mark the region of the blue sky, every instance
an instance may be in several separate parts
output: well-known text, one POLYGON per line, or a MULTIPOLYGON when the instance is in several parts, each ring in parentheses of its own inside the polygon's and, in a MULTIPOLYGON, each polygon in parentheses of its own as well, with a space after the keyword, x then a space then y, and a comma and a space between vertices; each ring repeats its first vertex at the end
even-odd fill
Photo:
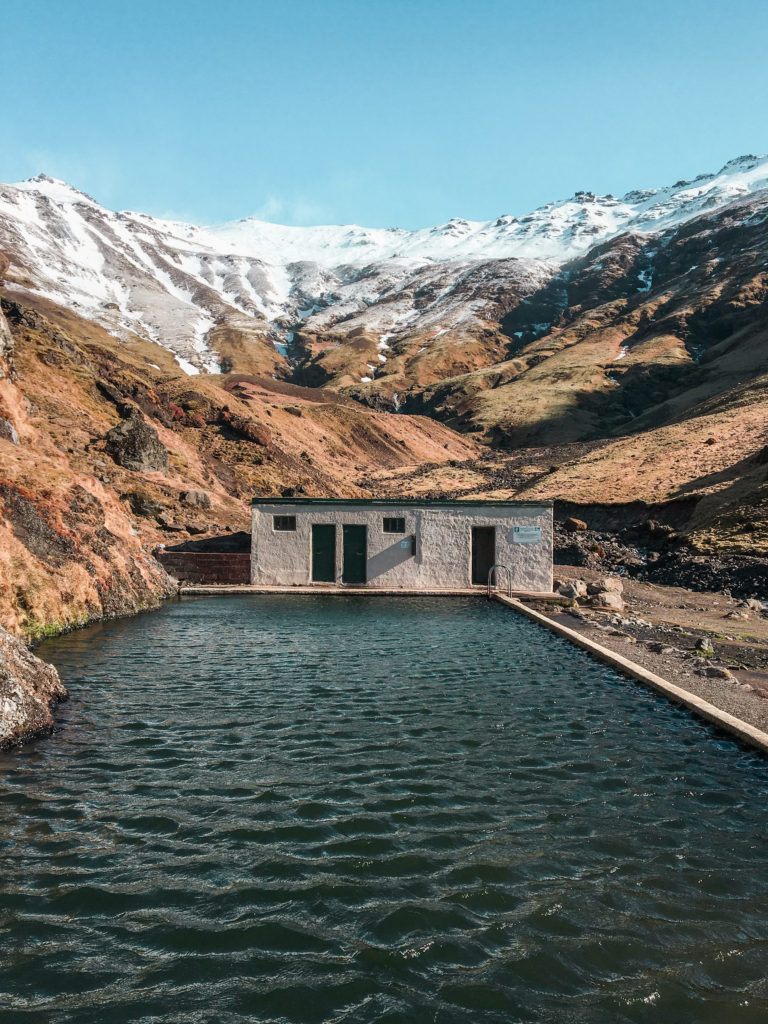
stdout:
POLYGON ((3 87, 0 181, 15 181, 43 171, 77 185, 106 205, 209 223, 253 215, 284 223, 354 223, 412 228, 442 222, 454 216, 483 220, 503 213, 519 214, 583 188, 620 194, 631 188, 667 183, 717 168, 734 156, 768 151, 768 5, 762 0, 642 0, 314 0, 26 0, 4 6, 0 59, 3 87))

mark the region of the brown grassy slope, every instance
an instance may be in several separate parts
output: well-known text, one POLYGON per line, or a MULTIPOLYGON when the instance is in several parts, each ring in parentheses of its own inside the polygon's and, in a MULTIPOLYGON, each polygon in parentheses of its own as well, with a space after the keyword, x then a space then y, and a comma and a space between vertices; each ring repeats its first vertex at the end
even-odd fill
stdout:
POLYGON ((695 508, 684 532, 700 550, 768 555, 768 374, 705 401, 665 425, 628 436, 591 442, 521 449, 513 453, 495 452, 452 466, 432 466, 408 473, 378 474, 375 484, 381 491, 406 489, 420 494, 449 493, 456 496, 561 500, 583 505, 623 506, 636 501, 651 506, 695 498, 695 508))
POLYGON ((332 332, 312 333, 306 330, 299 333, 297 342, 304 354, 304 361, 296 372, 296 377, 310 384, 344 392, 367 404, 392 408, 393 396, 409 389, 426 387, 457 375, 474 371, 503 359, 507 341, 497 323, 477 321, 472 327, 461 326, 441 331, 439 341, 435 341, 438 330, 408 333, 406 337, 392 342, 387 352, 387 362, 382 365, 379 360, 378 335, 362 328, 345 336, 337 326, 332 332), (371 376, 370 366, 375 368, 376 378, 363 384, 362 378, 371 376))
POLYGON ((76 451, 94 429, 101 427, 97 409, 73 409, 73 398, 79 388, 40 361, 39 386, 24 388, 28 353, 23 345, 17 361, 17 378, 7 374, 0 381, 0 415, 17 429, 20 444, 0 438, 0 624, 12 632, 34 636, 50 628, 62 628, 99 616, 137 610, 154 602, 166 592, 170 582, 143 546, 117 496, 99 477, 95 460, 74 460, 66 449, 76 451))
POLYGON ((704 403, 665 426, 614 441, 552 473, 526 490, 533 497, 568 497, 569 501, 623 503, 639 500, 652 504, 694 497, 699 500, 687 528, 688 536, 703 550, 724 550, 748 554, 768 554, 768 469, 766 457, 768 438, 768 375, 704 403))
POLYGON ((199 533, 248 529, 250 497, 260 494, 357 495, 367 493, 357 481, 375 469, 411 469, 421 463, 465 459, 477 453, 473 443, 430 419, 372 413, 356 403, 259 376, 189 377, 181 373, 164 350, 145 341, 119 343, 104 330, 40 298, 33 309, 19 303, 12 291, 4 303, 14 342, 13 367, 7 365, 0 383, 0 416, 15 426, 21 443, 0 438, 0 623, 16 634, 31 633, 137 609, 159 599, 169 582, 150 554, 156 543, 173 543, 199 533), (137 405, 168 451, 168 469, 141 473, 118 465, 106 451, 105 434, 121 420, 127 403, 137 405), (182 497, 189 491, 206 491, 211 507, 201 508, 182 497))
POLYGON ((425 387, 414 384, 402 394, 406 409, 424 411, 458 428, 478 433, 507 448, 567 443, 657 427, 697 404, 768 372, 768 202, 757 210, 736 208, 694 221, 657 239, 641 241, 630 236, 609 241, 572 265, 509 313, 503 323, 510 336, 508 360, 425 387), (551 326, 531 325, 533 317, 551 326))

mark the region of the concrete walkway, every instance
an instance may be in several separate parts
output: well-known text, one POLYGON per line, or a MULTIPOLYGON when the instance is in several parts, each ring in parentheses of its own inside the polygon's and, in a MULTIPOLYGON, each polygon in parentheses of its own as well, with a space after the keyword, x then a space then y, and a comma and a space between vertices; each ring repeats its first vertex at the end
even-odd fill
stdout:
POLYGON ((703 719, 720 727, 748 745, 768 755, 768 733, 719 708, 695 694, 669 681, 576 631, 528 607, 516 599, 497 594, 494 598, 591 654, 604 663, 646 685, 675 703, 681 704, 703 719))
MULTIPOLYGON (((486 596, 487 588, 483 586, 462 589, 450 588, 409 589, 405 588, 362 587, 330 585, 294 586, 215 585, 182 585, 178 591, 181 596, 212 596, 226 594, 289 594, 346 596, 350 595, 421 596, 486 596)), ((519 600, 553 602, 564 605, 572 603, 560 595, 552 593, 513 592, 512 596, 519 600)))

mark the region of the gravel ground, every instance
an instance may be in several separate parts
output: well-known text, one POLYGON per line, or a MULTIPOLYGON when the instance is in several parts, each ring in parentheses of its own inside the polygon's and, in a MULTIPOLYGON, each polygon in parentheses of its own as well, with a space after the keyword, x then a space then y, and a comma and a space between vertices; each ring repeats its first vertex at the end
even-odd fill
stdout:
MULTIPOLYGON (((625 580, 625 609, 622 613, 599 612, 584 606, 566 612, 555 606, 548 611, 538 604, 533 606, 556 620, 757 728, 768 732, 768 618, 757 612, 748 612, 740 607, 737 601, 724 594, 694 592, 625 580), (705 673, 725 668, 730 674, 730 678, 712 678, 705 673), (711 643, 712 653, 706 653, 695 646, 702 641, 711 643), (731 618, 734 612, 749 618, 731 618)), ((557 576, 563 579, 584 579, 588 582, 606 575, 580 568, 557 566, 557 576)))

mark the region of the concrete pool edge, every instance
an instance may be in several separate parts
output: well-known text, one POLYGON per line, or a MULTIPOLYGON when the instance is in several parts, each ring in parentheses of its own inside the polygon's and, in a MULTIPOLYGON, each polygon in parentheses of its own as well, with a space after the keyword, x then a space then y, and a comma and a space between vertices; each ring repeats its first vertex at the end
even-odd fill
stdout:
MULTIPOLYGON (((293 585, 287 586, 206 584, 192 585, 181 584, 176 591, 179 597, 233 595, 253 595, 364 596, 436 597, 451 596, 486 597, 487 589, 486 585, 463 588, 402 588, 327 584, 329 585, 293 585)), ((542 601, 569 606, 573 603, 571 599, 553 592, 537 592, 515 591, 514 596, 521 600, 532 601, 542 601)))
POLYGON ((768 734, 696 695, 659 676, 638 664, 559 623, 538 611, 528 607, 519 600, 495 593, 495 599, 591 654, 601 661, 658 692, 674 703, 681 704, 698 716, 719 727, 764 754, 768 754, 768 734))

